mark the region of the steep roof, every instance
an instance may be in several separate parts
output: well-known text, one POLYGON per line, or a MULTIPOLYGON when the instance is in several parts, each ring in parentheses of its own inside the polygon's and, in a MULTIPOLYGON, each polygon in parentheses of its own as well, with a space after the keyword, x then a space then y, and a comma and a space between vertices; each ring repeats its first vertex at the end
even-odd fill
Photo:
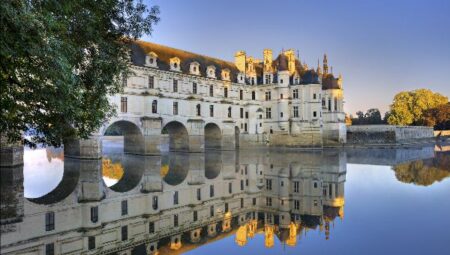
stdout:
POLYGON ((340 89, 340 87, 338 83, 338 79, 333 76, 335 75, 331 74, 327 74, 322 77, 322 88, 323 90, 332 89, 340 89))

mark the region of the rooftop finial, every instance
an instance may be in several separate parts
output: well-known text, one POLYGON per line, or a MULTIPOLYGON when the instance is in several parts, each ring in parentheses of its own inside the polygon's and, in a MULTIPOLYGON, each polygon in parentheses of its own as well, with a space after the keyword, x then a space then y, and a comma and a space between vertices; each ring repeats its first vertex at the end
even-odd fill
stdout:
POLYGON ((323 73, 324 75, 328 74, 328 63, 327 56, 328 55, 324 54, 323 65, 323 73))

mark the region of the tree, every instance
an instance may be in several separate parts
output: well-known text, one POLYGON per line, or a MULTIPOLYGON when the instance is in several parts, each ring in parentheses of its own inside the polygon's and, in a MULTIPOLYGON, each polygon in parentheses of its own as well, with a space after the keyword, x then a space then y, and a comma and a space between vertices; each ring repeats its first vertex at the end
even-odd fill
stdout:
POLYGON ((86 138, 101 126, 105 119, 111 117, 115 112, 107 97, 121 91, 121 75, 129 74, 128 63, 129 42, 152 32, 152 28, 159 20, 159 10, 157 6, 148 9, 142 0, 106 0, 102 1, 82 0, 11 0, 2 2, 0 6, 0 28, 2 34, 0 38, 1 115, 0 124, 1 135, 7 137, 9 142, 15 142, 21 139, 25 131, 29 133, 23 142, 34 147, 38 143, 56 146, 61 145, 66 137, 86 138))
POLYGON ((443 130, 450 129, 450 103, 447 103, 434 108, 429 109, 425 110, 422 117, 424 125, 432 127, 436 130, 443 130))
POLYGON ((412 90, 414 91, 401 92, 395 95, 393 102, 390 107, 390 114, 388 118, 388 123, 392 125, 423 125, 423 114, 426 110, 437 107, 444 104, 448 103, 448 98, 438 93, 433 93, 431 90, 425 89, 412 90))
POLYGON ((352 118, 351 121, 353 125, 357 125, 376 124, 382 124, 384 123, 382 119, 381 118, 381 114, 378 108, 371 108, 365 113, 361 111, 359 111, 355 114, 359 117, 355 118, 352 118))

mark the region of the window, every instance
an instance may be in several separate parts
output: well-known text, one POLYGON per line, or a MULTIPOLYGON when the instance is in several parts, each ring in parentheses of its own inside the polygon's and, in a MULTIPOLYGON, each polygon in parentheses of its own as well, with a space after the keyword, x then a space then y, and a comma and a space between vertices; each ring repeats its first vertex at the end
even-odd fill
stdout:
POLYGON ((192 85, 192 92, 193 94, 197 94, 197 83, 194 82, 192 85))
POLYGON ((230 107, 228 107, 228 118, 231 118, 232 116, 232 108, 230 107))
POLYGON ((331 111, 331 100, 329 97, 328 102, 328 111, 331 111))
POLYGON ((281 187, 285 186, 284 185, 284 181, 281 181, 280 184, 281 187))
POLYGON ((95 236, 89 236, 88 239, 88 249, 90 250, 95 249, 96 244, 95 241, 95 236))
POLYGON ((195 223, 198 219, 198 213, 199 212, 195 211, 193 213, 193 220, 195 223))
POLYGON ((152 113, 157 113, 157 100, 153 100, 152 105, 152 113))
POLYGON ((127 97, 121 97, 121 111, 122 113, 126 113, 127 111, 127 97))
POLYGON ((155 232, 155 226, 154 222, 150 222, 149 225, 149 233, 152 234, 155 232))
POLYGON ((122 77, 122 87, 126 87, 127 85, 127 77, 128 76, 124 75, 122 77))
POLYGON ((266 206, 272 206, 272 198, 268 197, 266 197, 266 206))
POLYGON ((242 197, 240 200, 240 207, 243 208, 244 208, 244 200, 242 197))
POLYGON ((179 222, 178 221, 178 216, 179 215, 175 214, 173 219, 174 225, 174 227, 178 227, 179 222))
POLYGON ((256 100, 256 92, 254 91, 252 91, 252 100, 256 100))
POLYGON ((330 182, 329 187, 329 196, 331 199, 333 191, 332 189, 332 185, 330 182))
POLYGON ((266 101, 271 100, 271 91, 266 91, 265 94, 265 99, 266 101))
POLYGON ((298 118, 299 116, 298 106, 293 106, 293 113, 295 118, 298 118))
POLYGON ((266 189, 268 190, 272 190, 272 180, 270 179, 266 179, 266 189))
POLYGON ((153 89, 154 87, 154 76, 149 76, 148 79, 148 88, 153 89))
POLYGON ((213 85, 210 85, 209 90, 209 96, 212 97, 214 96, 214 89, 213 85))
POLYGON ((250 185, 249 184, 249 180, 247 178, 246 180, 246 186, 250 185))
POLYGON ((314 206, 318 206, 318 201, 316 200, 314 200, 314 206))
POLYGON ((285 98, 283 96, 283 94, 280 94, 280 99, 281 99, 285 98))
POLYGON ((123 241, 126 241, 128 238, 128 227, 126 226, 122 226, 121 231, 121 238, 122 236, 121 240, 123 241))
POLYGON ((337 97, 335 97, 334 100, 334 111, 337 111, 338 101, 337 102, 337 97))
POLYGON ((225 203, 224 208, 225 213, 227 213, 229 211, 229 207, 228 203, 225 203))
POLYGON ((177 205, 179 201, 178 200, 178 191, 175 191, 173 197, 173 201, 174 205, 177 205))
POLYGON ((197 200, 199 200, 200 202, 201 198, 201 190, 199 187, 197 190, 197 200))
POLYGON ((281 118, 283 118, 283 112, 281 112, 280 115, 281 118))
POLYGON ((123 215, 127 215, 128 213, 128 207, 127 200, 123 200, 122 202, 121 200, 121 213, 122 217, 123 215))
POLYGON ((241 119, 244 118, 244 108, 240 108, 240 117, 241 119))
POLYGON ((47 212, 45 216, 45 229, 46 231, 50 231, 55 229, 55 216, 54 212, 47 212))
POLYGON ((271 83, 271 80, 270 77, 271 79, 270 75, 265 75, 265 84, 267 84, 271 83))
POLYGON ((318 187, 317 182, 314 182, 314 188, 317 188, 318 187))
POLYGON ((157 196, 153 196, 152 201, 152 208, 155 210, 159 209, 158 208, 158 198, 157 196))
POLYGON ((280 83, 283 84, 283 79, 280 79, 280 83))
POLYGON ((242 180, 240 180, 240 187, 241 191, 244 190, 244 181, 242 180))
POLYGON ((178 92, 178 80, 174 79, 173 80, 173 92, 178 92))
POLYGON ((245 112, 245 118, 248 119, 249 117, 249 116, 248 112, 245 112))
POLYGON ((201 116, 201 105, 199 104, 196 105, 196 110, 197 116, 201 116))
POLYGON ((326 105, 326 103, 325 98, 322 98, 322 107, 323 109, 326 105))
POLYGON ((214 106, 212 105, 210 105, 209 109, 210 107, 210 117, 214 117, 214 106))
POLYGON ((231 195, 232 192, 232 185, 231 181, 228 185, 228 190, 231 195))
POLYGON ((49 243, 51 244, 46 244, 45 247, 45 254, 48 255, 54 255, 54 243, 49 243))
POLYGON ((266 108, 266 119, 271 119, 271 108, 266 108))
POLYGON ((294 181, 294 192, 297 193, 299 192, 299 181, 294 181))
POLYGON ((173 115, 178 115, 178 102, 173 102, 173 115))
POLYGON ((92 223, 96 223, 98 220, 98 206, 95 206, 90 208, 91 217, 91 221, 92 223))
POLYGON ((300 206, 300 201, 298 200, 294 200, 294 209, 299 210, 300 206))
POLYGON ((244 125, 244 132, 247 132, 248 130, 248 126, 246 122, 244 125))
POLYGON ((214 215, 214 206, 211 206, 210 209, 210 217, 213 217, 214 215))
POLYGON ((227 98, 228 96, 228 88, 225 87, 224 90, 224 97, 227 98))
POLYGON ((316 99, 317 95, 316 97, 316 93, 313 93, 313 99, 316 99))
POLYGON ((243 90, 240 90, 240 100, 243 100, 243 90))
POLYGON ((253 198, 252 201, 252 203, 255 207, 256 203, 256 198, 253 198))
POLYGON ((315 111, 313 111, 313 117, 317 117, 317 112, 315 111))
POLYGON ((210 197, 214 197, 214 185, 210 185, 210 197))
POLYGON ((298 89, 294 89, 293 92, 293 97, 294 99, 298 99, 298 89))

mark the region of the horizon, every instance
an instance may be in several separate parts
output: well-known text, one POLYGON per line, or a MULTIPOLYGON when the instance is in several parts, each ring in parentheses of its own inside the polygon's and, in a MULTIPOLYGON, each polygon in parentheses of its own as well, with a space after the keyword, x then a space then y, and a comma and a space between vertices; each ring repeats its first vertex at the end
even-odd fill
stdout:
POLYGON ((327 54, 329 63, 335 75, 342 74, 345 103, 344 108, 346 113, 354 115, 358 111, 366 111, 371 108, 378 108, 382 114, 387 111, 396 93, 403 91, 425 88, 449 97, 450 93, 445 77, 450 69, 450 33, 444 33, 450 24, 450 2, 441 0, 427 1, 379 1, 375 2, 333 1, 314 2, 304 1, 283 1, 282 3, 270 1, 253 1, 241 2, 234 0, 225 2, 213 2, 202 0, 188 1, 145 1, 148 6, 159 5, 161 21, 155 26, 151 36, 145 35, 140 39, 199 54, 234 62, 235 51, 244 50, 250 56, 261 59, 264 48, 271 48, 276 55, 282 50, 292 48, 299 51, 301 62, 305 61, 310 67, 316 67, 318 58, 322 62, 323 54, 327 54))

